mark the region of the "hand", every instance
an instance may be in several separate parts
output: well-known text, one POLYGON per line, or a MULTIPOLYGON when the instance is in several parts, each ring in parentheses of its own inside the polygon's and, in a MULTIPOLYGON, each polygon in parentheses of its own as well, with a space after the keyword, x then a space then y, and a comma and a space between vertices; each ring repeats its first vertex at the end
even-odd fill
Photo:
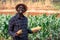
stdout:
POLYGON ((22 34, 22 30, 19 30, 15 33, 18 35, 22 34))
POLYGON ((33 33, 40 31, 38 30, 41 30, 41 27, 37 26, 37 27, 30 29, 34 32, 33 33))
POLYGON ((18 36, 20 36, 16 33, 14 33, 13 37, 18 36))

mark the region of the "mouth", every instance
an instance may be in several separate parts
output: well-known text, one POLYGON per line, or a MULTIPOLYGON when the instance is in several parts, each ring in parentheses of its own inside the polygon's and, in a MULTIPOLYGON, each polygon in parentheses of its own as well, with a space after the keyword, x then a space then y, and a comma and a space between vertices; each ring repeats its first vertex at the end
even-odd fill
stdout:
POLYGON ((19 11, 21 13, 24 11, 19 11))
POLYGON ((19 13, 24 13, 24 10, 20 10, 19 13))

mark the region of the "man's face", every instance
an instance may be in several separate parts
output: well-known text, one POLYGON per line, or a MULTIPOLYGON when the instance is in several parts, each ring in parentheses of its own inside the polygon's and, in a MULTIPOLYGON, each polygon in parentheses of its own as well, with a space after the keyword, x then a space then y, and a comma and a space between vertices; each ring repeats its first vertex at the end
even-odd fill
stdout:
POLYGON ((24 7, 23 6, 19 6, 17 10, 18 10, 18 13, 24 13, 25 11, 24 7))

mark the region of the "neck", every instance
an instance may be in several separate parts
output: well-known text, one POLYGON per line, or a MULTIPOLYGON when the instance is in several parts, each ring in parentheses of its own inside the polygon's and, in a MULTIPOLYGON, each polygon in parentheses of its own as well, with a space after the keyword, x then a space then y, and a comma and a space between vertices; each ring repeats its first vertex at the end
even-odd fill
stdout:
POLYGON ((19 13, 19 16, 22 17, 23 17, 23 13, 19 13))

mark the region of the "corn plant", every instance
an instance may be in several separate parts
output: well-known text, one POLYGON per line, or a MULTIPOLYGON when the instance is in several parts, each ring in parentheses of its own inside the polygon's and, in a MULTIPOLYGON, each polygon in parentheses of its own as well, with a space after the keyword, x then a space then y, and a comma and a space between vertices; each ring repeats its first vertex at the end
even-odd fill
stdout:
MULTIPOLYGON (((40 16, 29 16, 28 19, 28 26, 30 29, 34 27, 39 26, 43 28, 36 33, 30 34, 29 34, 28 38, 29 36, 29 40, 60 40, 60 35, 59 37, 60 33, 60 18, 56 18, 57 16, 57 14, 53 14, 53 15, 46 16, 46 14, 44 14, 40 16)), ((8 15, 0 15, 0 36, 4 37, 4 38, 8 39, 10 36, 8 33, 8 23, 10 19, 12 16, 8 15)))
POLYGON ((30 39, 30 40, 34 40, 38 38, 40 40, 51 40, 49 39, 54 40, 58 40, 59 39, 58 36, 60 32, 59 30, 60 28, 60 18, 56 18, 57 16, 57 14, 53 14, 53 15, 46 16, 46 14, 41 15, 43 16, 30 16, 28 20, 29 21, 28 26, 31 28, 38 26, 41 26, 42 28, 43 29, 38 32, 33 34, 31 34, 29 35, 30 39))
POLYGON ((10 15, 4 16, 6 15, 0 15, 0 36, 5 37, 3 38, 8 38, 9 37, 8 32, 8 22, 11 16, 10 15))

